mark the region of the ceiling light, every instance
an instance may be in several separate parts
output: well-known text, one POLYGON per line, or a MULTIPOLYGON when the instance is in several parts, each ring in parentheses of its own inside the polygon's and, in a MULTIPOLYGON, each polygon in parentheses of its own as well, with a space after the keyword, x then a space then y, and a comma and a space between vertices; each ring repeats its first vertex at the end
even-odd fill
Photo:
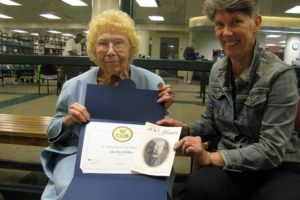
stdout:
POLYGON ((296 6, 292 8, 284 12, 287 13, 300 14, 300 6, 296 6))
POLYGON ((0 0, 0 3, 3 4, 11 6, 20 6, 21 4, 14 2, 10 0, 0 0))
POLYGON ((39 36, 39 33, 32 33, 29 35, 38 36, 39 36))
POLYGON ((48 14, 50 13, 46 14, 48 13, 44 14, 41 14, 39 15, 48 19, 61 19, 61 18, 52 14, 48 14))
POLYGON ((158 7, 158 5, 156 1, 157 0, 136 0, 136 1, 140 7, 158 7))
POLYGON ((69 33, 64 33, 61 35, 69 37, 73 36, 74 38, 74 35, 69 33))
POLYGON ((270 33, 274 33, 289 34, 300 34, 300 31, 297 31, 298 29, 294 31, 292 30, 260 30, 261 32, 270 33))
POLYGON ((5 19, 11 19, 14 18, 3 14, 0 14, 0 18, 5 19))
POLYGON ((265 46, 272 47, 276 46, 276 44, 265 44, 267 45, 265 46))
POLYGON ((46 32, 58 34, 62 32, 60 32, 55 30, 49 30, 46 32))
POLYGON ((281 33, 284 31, 278 30, 260 30, 261 32, 270 33, 281 33))
POLYGON ((29 33, 27 31, 16 29, 17 30, 12 30, 13 32, 20 33, 29 33))
POLYGON ((280 35, 268 35, 265 37, 272 38, 277 38, 282 36, 280 35))
POLYGON ((300 31, 284 31, 284 33, 293 34, 300 34, 300 31))
POLYGON ((164 17, 160 16, 148 16, 150 20, 155 21, 164 21, 164 17))
POLYGON ((86 3, 80 0, 61 0, 64 2, 70 5, 75 6, 88 6, 86 3))

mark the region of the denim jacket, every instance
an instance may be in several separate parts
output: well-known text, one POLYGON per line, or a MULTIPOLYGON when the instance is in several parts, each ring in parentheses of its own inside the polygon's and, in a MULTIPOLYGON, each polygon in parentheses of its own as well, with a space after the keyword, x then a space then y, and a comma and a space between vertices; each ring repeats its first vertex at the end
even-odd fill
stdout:
POLYGON ((231 73, 231 64, 230 60, 227 56, 213 65, 210 76, 207 108, 198 121, 190 124, 190 134, 195 136, 199 135, 202 137, 217 135, 221 138, 218 144, 218 150, 221 154, 225 162, 224 170, 237 171, 256 171, 276 167, 284 161, 300 163, 300 140, 295 132, 293 132, 298 99, 297 80, 294 70, 273 54, 261 48, 257 44, 255 48, 252 63, 235 81, 236 99, 232 98, 233 85, 230 80, 231 73))

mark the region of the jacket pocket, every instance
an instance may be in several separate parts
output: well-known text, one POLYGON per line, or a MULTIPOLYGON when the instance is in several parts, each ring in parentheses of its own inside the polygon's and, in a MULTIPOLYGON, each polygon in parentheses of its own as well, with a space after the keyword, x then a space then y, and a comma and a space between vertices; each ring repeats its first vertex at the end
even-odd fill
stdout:
POLYGON ((213 106, 214 114, 215 118, 220 120, 220 119, 224 120, 223 119, 226 113, 226 110, 227 108, 228 111, 228 104, 226 108, 226 102, 225 104, 226 98, 226 97, 223 91, 220 87, 212 87, 211 90, 212 99, 214 107, 213 106))
POLYGON ((253 128, 256 130, 254 131, 259 131, 261 124, 264 110, 266 101, 267 100, 266 91, 258 91, 254 92, 251 92, 247 98, 245 102, 245 106, 247 121, 248 126, 253 128))

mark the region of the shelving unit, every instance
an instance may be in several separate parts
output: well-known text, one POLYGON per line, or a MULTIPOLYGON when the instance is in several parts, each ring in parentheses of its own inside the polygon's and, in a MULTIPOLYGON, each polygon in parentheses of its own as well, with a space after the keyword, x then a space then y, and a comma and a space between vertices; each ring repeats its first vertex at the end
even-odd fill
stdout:
MULTIPOLYGON (((12 33, 12 35, 8 35, 8 34, 0 31, 0 54, 26 55, 62 55, 67 41, 69 38, 56 34, 48 34, 41 36, 33 36, 25 35, 17 33, 12 33)), ((4 78, 14 77, 15 78, 14 82, 21 83, 33 83, 34 79, 39 80, 39 73, 36 65, 16 65, 0 64, 0 81, 2 82, 2 86, 4 86, 4 78)), ((81 44, 82 48, 82 55, 85 56, 87 55, 86 50, 86 46, 83 40, 81 44)))
MULTIPOLYGON (((63 55, 63 52, 67 42, 69 38, 54 34, 47 34, 49 35, 45 35, 42 39, 41 37, 38 42, 40 49, 40 54, 47 55, 63 55)), ((86 51, 86 47, 85 42, 83 42, 81 43, 82 49, 82 56, 86 56, 87 55, 86 51)))
POLYGON ((64 48, 66 44, 66 40, 63 37, 55 35, 45 35, 44 38, 44 55, 62 55, 64 48))
POLYGON ((81 44, 82 56, 87 56, 87 52, 86 45, 85 41, 83 42, 81 42, 81 44))
MULTIPOLYGON (((16 34, 12 34, 14 35, 10 36, 6 33, 4 33, 0 31, 0 54, 26 55, 31 55, 35 53, 35 49, 34 40, 33 38, 29 38, 21 37, 23 36, 16 34)), ((5 78, 14 77, 16 82, 21 83, 32 83, 34 80, 35 70, 35 66, 27 65, 19 65, 1 64, 0 67, 0 73, 1 85, 4 86, 4 80, 5 78)))
POLYGON ((0 33, 0 44, 1 48, 0 50, 0 54, 34 54, 34 41, 29 39, 24 39, 20 37, 14 37, 16 36, 11 37, 7 36, 9 35, 5 33, 0 33))

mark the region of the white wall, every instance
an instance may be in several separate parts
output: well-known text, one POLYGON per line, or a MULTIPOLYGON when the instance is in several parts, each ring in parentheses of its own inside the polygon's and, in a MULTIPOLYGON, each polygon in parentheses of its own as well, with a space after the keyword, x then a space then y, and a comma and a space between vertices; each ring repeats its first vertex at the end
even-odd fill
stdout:
POLYGON ((154 32, 150 32, 150 36, 152 39, 152 58, 155 59, 159 59, 160 57, 160 38, 164 37, 165 38, 179 38, 179 52, 178 59, 183 59, 183 52, 188 42, 188 32, 187 34, 183 33, 170 33, 154 32))
POLYGON ((214 31, 193 31, 192 34, 192 41, 194 45, 195 50, 201 54, 199 55, 204 55, 206 59, 211 60, 212 60, 212 55, 213 49, 221 49, 221 47, 217 39, 216 39, 214 31))
POLYGON ((138 54, 144 55, 148 56, 149 54, 149 31, 147 31, 137 30, 138 38, 139 36, 139 41, 140 41, 138 54))
POLYGON ((292 49, 292 44, 294 43, 298 43, 300 46, 300 39, 299 35, 287 35, 286 44, 284 52, 284 60, 287 64, 292 65, 292 61, 295 60, 300 57, 300 47, 296 50, 292 49))

